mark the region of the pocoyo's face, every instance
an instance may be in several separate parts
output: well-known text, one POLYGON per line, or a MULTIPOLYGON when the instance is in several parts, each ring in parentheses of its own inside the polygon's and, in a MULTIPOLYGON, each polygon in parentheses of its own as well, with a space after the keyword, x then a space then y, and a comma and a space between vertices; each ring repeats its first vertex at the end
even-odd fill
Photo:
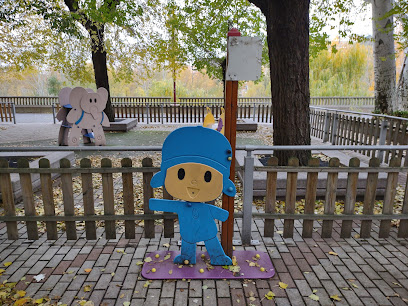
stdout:
POLYGON ((221 173, 213 168, 203 164, 193 163, 184 163, 173 166, 167 169, 165 180, 165 187, 168 193, 174 197, 183 200, 193 202, 205 202, 215 200, 221 193, 223 189, 223 177, 221 173))

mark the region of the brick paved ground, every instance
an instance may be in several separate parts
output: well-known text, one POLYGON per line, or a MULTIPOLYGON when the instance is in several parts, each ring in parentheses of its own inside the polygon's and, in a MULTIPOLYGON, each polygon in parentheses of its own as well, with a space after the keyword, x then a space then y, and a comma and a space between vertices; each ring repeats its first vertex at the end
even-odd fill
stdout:
MULTIPOLYGON (((253 222, 252 238, 261 240, 260 246, 246 248, 268 252, 278 273, 270 280, 219 280, 153 281, 147 286, 140 273, 141 267, 136 263, 144 258, 146 253, 159 249, 178 250, 177 241, 180 237, 177 232, 174 239, 163 238, 160 226, 156 226, 156 239, 143 239, 143 227, 137 227, 137 238, 132 240, 124 239, 121 233, 116 240, 105 240, 103 228, 98 228, 98 239, 94 241, 87 241, 82 234, 77 241, 67 241, 63 233, 57 241, 47 241, 44 234, 38 241, 26 241, 25 227, 20 225, 21 238, 16 241, 7 240, 4 222, 0 226, 0 263, 12 262, 1 277, 0 281, 18 282, 17 287, 26 291, 28 296, 38 298, 47 296, 58 302, 75 305, 80 300, 91 300, 96 305, 123 305, 124 301, 135 305, 271 305, 275 303, 279 305, 319 305, 308 297, 315 289, 322 305, 333 305, 329 296, 337 294, 342 300, 335 305, 405 305, 408 298, 408 240, 395 238, 395 230, 389 239, 378 239, 377 232, 372 239, 361 239, 357 238, 339 239, 340 224, 335 224, 335 233, 333 239, 321 239, 318 229, 314 234, 314 239, 301 239, 301 224, 295 221, 296 231, 293 239, 283 239, 280 233, 283 227, 282 222, 276 220, 276 232, 274 238, 262 238, 264 221, 258 220, 253 222), (271 289, 276 295, 275 299, 270 301, 263 297, 271 289), (46 276, 43 281, 37 282, 32 277, 42 273, 46 276), (287 290, 279 289, 278 281, 288 284, 287 290), (85 286, 89 286, 90 292, 84 292, 85 286), (162 245, 167 243, 171 244, 169 249, 162 245), (331 250, 339 255, 329 255, 331 250), (92 269, 88 274, 84 269, 92 269)), ((235 226, 235 239, 239 239, 240 219, 235 226)), ((354 236, 360 230, 356 223, 354 236)), ((319 229, 317 221, 314 226, 319 229)))

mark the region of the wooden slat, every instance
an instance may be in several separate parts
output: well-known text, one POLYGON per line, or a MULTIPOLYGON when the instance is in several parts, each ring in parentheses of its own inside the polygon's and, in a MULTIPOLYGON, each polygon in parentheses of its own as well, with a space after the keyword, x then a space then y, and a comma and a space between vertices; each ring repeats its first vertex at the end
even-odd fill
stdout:
MULTIPOLYGON (((174 238, 174 220, 172 219, 164 219, 164 238, 174 238)), ((163 185, 163 199, 173 200, 173 198, 167 191, 163 185)), ((164 212, 165 215, 169 214, 172 215, 172 213, 170 213, 164 212)))
MULTIPOLYGON (((288 172, 287 175, 286 194, 285 209, 285 213, 295 213, 296 195, 297 184, 297 180, 298 172, 288 172)), ((286 219, 284 222, 284 226, 283 237, 286 238, 292 238, 294 229, 294 219, 286 219)), ((299 160, 294 157, 288 159, 288 166, 292 166, 297 167, 299 166, 299 160)))
MULTIPOLYGON (((344 210, 344 214, 349 215, 354 214, 355 205, 356 201, 357 187, 358 179, 358 173, 349 173, 347 179, 346 193, 345 200, 344 210)), ((353 221, 349 220, 344 220, 342 223, 340 238, 350 238, 352 230, 352 225, 353 221)), ((360 160, 357 158, 351 158, 349 162, 349 167, 355 168, 360 166, 360 160)))
MULTIPOLYGON (((318 172, 308 172, 307 177, 306 189, 305 200, 305 209, 304 214, 313 214, 315 209, 315 205, 317 188, 318 176, 318 172)), ((302 238, 311 238, 313 230, 313 220, 304 220, 303 225, 302 238)), ((308 166, 313 167, 318 167, 320 163, 320 160, 316 158, 311 158, 308 163, 308 166)))
MULTIPOLYGON (((41 187, 43 203, 44 207, 44 214, 47 216, 55 216, 55 207, 54 203, 53 194, 52 181, 51 174, 46 173, 44 174, 40 174, 41 187)), ((46 223, 47 235, 47 239, 54 240, 58 239, 57 226, 57 222, 47 221, 46 223)), ((39 168, 50 168, 50 163, 48 159, 42 158, 39 162, 39 168)))
MULTIPOLYGON (((114 202, 114 197, 113 178, 113 174, 109 173, 103 173, 102 176, 103 202, 104 200, 104 215, 115 215, 114 202)), ((105 227, 106 239, 116 239, 115 221, 105 221, 105 227)), ((106 157, 101 160, 101 168, 112 168, 112 161, 106 157)))
MULTIPOLYGON (((265 213, 276 213, 276 198, 277 176, 277 172, 267 172, 266 190, 265 209, 265 213)), ((264 237, 274 237, 274 219, 266 219, 264 226, 264 237)), ((278 158, 274 157, 270 157, 267 163, 268 166, 278 166, 278 158)))
MULTIPOLYGON (((74 199, 72 180, 72 173, 61 173, 61 186, 63 194, 64 212, 65 216, 75 216, 74 199)), ((76 227, 76 223, 72 221, 65 222, 67 239, 70 240, 76 240, 77 238, 76 227)), ((60 160, 60 168, 70 168, 71 164, 69 160, 65 158, 60 160)))
MULTIPOLYGON (((396 189, 398 182, 398 172, 390 172, 387 177, 387 181, 385 193, 382 213, 386 215, 393 213, 393 207, 396 193, 396 189)), ((382 220, 380 223, 379 238, 388 238, 391 226, 391 220, 382 220)), ((398 158, 391 158, 389 165, 391 167, 399 167, 402 161, 398 158)))
MULTIPOLYGON (((335 206, 338 176, 338 173, 328 173, 327 177, 326 190, 324 209, 324 213, 327 214, 333 215, 335 211, 335 206)), ((332 236, 333 220, 323 220, 321 238, 329 238, 332 236)), ((338 158, 332 158, 329 162, 329 167, 339 167, 340 163, 338 158)))
MULTIPOLYGON (((145 172, 147 173, 143 173, 143 192, 144 214, 151 214, 155 213, 153 211, 149 209, 149 199, 154 197, 153 193, 153 189, 150 185, 151 177, 152 179, 153 173, 151 172, 145 172)), ((154 238, 155 236, 155 228, 154 221, 152 220, 147 220, 144 222, 145 236, 147 238, 154 238)), ((152 159, 147 157, 142 160, 142 167, 152 167, 153 165, 152 159)))
MULTIPOLYGON (((32 183, 31 174, 27 173, 20 173, 19 175, 24 206, 25 216, 35 216, 36 214, 35 203, 34 203, 32 183)), ((39 238, 38 231, 37 222, 29 221, 27 223, 26 221, 28 240, 38 240, 39 238)), ((29 162, 26 158, 22 158, 17 161, 18 168, 29 168, 29 162)))
MULTIPOLYGON (((132 173, 122 173, 123 196, 124 208, 124 215, 134 215, 134 211, 135 207, 134 202, 134 196, 133 177, 132 173)), ((135 239, 135 222, 131 220, 125 220, 125 239, 135 239)), ((126 168, 132 167, 132 160, 129 158, 123 158, 121 161, 121 166, 126 168)))
MULTIPOLYGON (((94 204, 93 184, 92 179, 92 174, 88 173, 81 173, 82 186, 83 200, 84 210, 84 215, 89 216, 95 215, 94 204)), ((91 240, 96 240, 96 225, 95 221, 85 221, 86 239, 91 240)), ((83 158, 80 162, 80 168, 91 168, 91 161, 87 158, 83 158)))
MULTIPOLYGON (((2 196, 3 206, 6 216, 16 216, 15 209, 13 191, 10 174, 0 174, 0 185, 2 196)), ((13 221, 6 222, 7 232, 7 236, 9 240, 18 240, 18 235, 17 222, 13 221)), ((0 158, 0 168, 8 168, 8 162, 6 159, 0 158)))
MULTIPOLYGON (((368 215, 372 215, 374 211, 374 208, 376 196, 376 192, 378 180, 378 172, 376 173, 368 173, 367 178, 365 194, 364 199, 364 203, 363 214, 368 215)), ((372 220, 363 220, 361 223, 360 238, 370 238, 371 229, 372 225, 372 220)), ((369 162, 369 166, 376 168, 380 166, 380 160, 377 158, 371 158, 369 162)))

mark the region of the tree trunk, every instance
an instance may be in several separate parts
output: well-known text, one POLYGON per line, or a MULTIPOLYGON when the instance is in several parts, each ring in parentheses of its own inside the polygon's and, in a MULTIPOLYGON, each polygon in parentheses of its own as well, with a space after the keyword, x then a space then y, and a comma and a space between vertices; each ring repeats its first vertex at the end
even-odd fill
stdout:
POLYGON ((95 77, 96 88, 103 87, 108 90, 108 100, 104 111, 109 119, 110 123, 115 121, 113 109, 111 104, 111 100, 109 84, 108 76, 107 63, 107 54, 104 45, 104 26, 99 26, 93 25, 88 29, 91 39, 91 45, 92 59, 95 77), (95 37, 95 33, 97 34, 95 37), (97 39, 94 38, 97 37, 97 39))
POLYGON ((374 45, 374 66, 375 88, 375 110, 384 113, 388 113, 390 114, 398 108, 395 96, 396 78, 395 49, 394 47, 393 26, 393 15, 384 19, 384 15, 392 9, 393 5, 393 0, 372 0, 372 10, 374 45))
POLYGON ((406 111, 408 111, 408 55, 406 52, 404 59, 403 65, 402 67, 400 76, 397 89, 397 104, 399 109, 406 111))
MULTIPOLYGON (((273 135, 274 145, 310 145, 310 111, 309 106, 310 102, 309 79, 309 0, 255 0, 251 2, 260 7, 266 17, 269 54, 273 117, 273 135)), ((295 156, 299 158, 300 164, 306 165, 312 153, 308 151, 277 151, 273 154, 277 156, 281 165, 286 165, 289 157, 295 156)))

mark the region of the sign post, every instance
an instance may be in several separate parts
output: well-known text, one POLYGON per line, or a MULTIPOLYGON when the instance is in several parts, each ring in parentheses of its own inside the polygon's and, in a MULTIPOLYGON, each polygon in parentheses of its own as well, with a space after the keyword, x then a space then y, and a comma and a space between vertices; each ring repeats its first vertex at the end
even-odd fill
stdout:
MULTIPOLYGON (((224 134, 231 144, 232 152, 232 158, 230 172, 230 180, 234 182, 235 178, 235 159, 236 137, 236 117, 237 111, 238 89, 238 81, 227 80, 226 77, 225 86, 225 95, 224 99, 225 117, 225 123, 224 134)), ((232 257, 233 246, 232 245, 234 226, 234 197, 229 197, 223 194, 222 203, 222 208, 229 212, 229 218, 222 225, 221 242, 226 255, 232 257)), ((234 28, 227 33, 228 40, 232 37, 241 36, 240 32, 234 28)), ((227 50, 227 68, 228 66, 228 48, 227 50)))
MULTIPOLYGON (((262 52, 262 40, 258 37, 241 37, 241 33, 233 27, 228 33, 227 64, 225 79, 225 95, 224 99, 225 103, 225 129, 224 134, 231 144, 232 150, 232 158, 230 172, 230 180, 234 182, 235 178, 235 160, 237 113, 238 89, 238 81, 243 80, 255 80, 259 78, 261 74, 262 52)), ((233 239, 234 225, 234 198, 223 195, 222 204, 222 208, 229 212, 229 218, 222 224, 221 241, 224 251, 228 256, 232 256, 233 247, 232 243, 233 239)))

